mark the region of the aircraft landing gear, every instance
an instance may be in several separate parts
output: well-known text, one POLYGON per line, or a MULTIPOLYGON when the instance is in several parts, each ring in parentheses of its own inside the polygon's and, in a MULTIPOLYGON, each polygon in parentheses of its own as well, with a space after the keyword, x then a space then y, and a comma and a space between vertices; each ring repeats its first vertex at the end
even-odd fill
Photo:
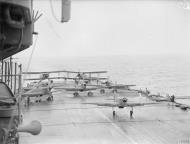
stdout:
POLYGON ((93 93, 92 92, 88 92, 87 96, 88 95, 89 96, 93 96, 93 93))
POLYGON ((116 114, 115 108, 114 110, 114 107, 112 107, 113 115, 114 118, 116 114))
POLYGON ((27 100, 27 106, 31 105, 30 104, 30 97, 28 95, 27 100))
POLYGON ((38 95, 40 96, 36 96, 36 100, 37 98, 36 103, 40 102, 39 103, 43 100, 41 100, 42 95, 38 95))
POLYGON ((73 93, 74 97, 75 97, 79 96, 79 93, 77 92, 75 92, 73 93))
POLYGON ((49 93, 49 98, 48 96, 47 101, 53 101, 53 97, 52 93, 49 93))
POLYGON ((53 96, 49 96, 47 99, 47 101, 53 101, 53 96))
POLYGON ((113 89, 112 92, 113 93, 117 93, 117 89, 113 89))
POLYGON ((115 117, 116 113, 117 112, 113 111, 113 117, 115 117))
POLYGON ((53 96, 51 96, 51 101, 53 101, 53 96))
POLYGON ((106 92, 104 91, 106 90, 102 89, 100 90, 100 94, 104 94, 106 92))

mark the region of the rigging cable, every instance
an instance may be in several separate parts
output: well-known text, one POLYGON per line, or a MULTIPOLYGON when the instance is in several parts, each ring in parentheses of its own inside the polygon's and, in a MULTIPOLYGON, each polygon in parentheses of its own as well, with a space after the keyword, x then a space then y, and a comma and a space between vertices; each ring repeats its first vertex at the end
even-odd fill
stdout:
POLYGON ((63 40, 61 36, 59 34, 55 29, 53 25, 50 20, 46 17, 45 18, 45 19, 48 25, 57 38, 58 38, 62 41, 63 40))
POLYGON ((59 23, 60 23, 59 19, 57 18, 54 10, 52 0, 49 0, 50 4, 51 11, 54 19, 59 23))
POLYGON ((33 55, 36 45, 38 37, 38 33, 36 36, 36 37, 33 48, 32 49, 31 56, 30 54, 29 60, 27 66, 26 71, 27 73, 30 67, 31 62, 33 55))

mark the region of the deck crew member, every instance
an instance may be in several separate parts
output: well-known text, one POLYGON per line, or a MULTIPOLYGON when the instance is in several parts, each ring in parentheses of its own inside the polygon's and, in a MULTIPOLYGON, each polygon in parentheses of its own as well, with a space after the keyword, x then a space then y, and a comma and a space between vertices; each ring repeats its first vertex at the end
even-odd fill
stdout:
POLYGON ((132 109, 130 111, 130 117, 132 120, 133 116, 133 106, 132 109))

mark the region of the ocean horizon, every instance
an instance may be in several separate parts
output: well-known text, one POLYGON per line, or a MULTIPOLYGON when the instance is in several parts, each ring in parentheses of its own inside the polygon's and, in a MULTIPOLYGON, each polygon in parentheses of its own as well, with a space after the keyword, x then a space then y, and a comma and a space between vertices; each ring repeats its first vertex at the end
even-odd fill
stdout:
POLYGON ((23 65, 23 71, 52 71, 59 70, 84 71, 95 71, 104 70, 109 71, 107 75, 112 82, 119 84, 135 84, 137 89, 141 88, 143 89, 147 88, 153 93, 169 94, 173 94, 179 96, 188 96, 190 92, 190 61, 188 56, 180 55, 141 55, 135 56, 121 55, 115 56, 105 56, 73 57, 55 57, 57 58, 51 57, 33 57, 30 63, 29 69, 27 70, 29 58, 20 58, 20 61, 23 65))

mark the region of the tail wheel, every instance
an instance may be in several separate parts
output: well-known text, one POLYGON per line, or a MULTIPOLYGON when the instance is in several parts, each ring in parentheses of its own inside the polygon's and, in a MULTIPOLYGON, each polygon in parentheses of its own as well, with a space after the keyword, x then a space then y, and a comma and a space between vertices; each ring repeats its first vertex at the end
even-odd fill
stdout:
POLYGON ((100 91, 101 94, 104 94, 105 92, 104 88, 103 90, 102 88, 100 91))
POLYGON ((92 92, 88 92, 88 96, 93 96, 93 93, 92 92))

